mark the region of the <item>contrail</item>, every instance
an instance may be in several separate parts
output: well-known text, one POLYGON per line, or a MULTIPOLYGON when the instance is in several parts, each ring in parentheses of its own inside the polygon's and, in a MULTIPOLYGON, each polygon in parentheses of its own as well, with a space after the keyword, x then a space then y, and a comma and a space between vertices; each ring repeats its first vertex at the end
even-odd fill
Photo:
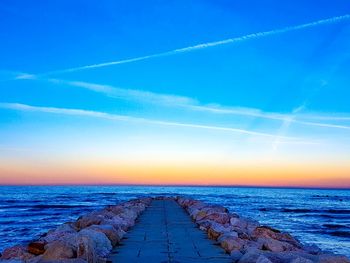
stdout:
POLYGON ((182 48, 172 50, 160 53, 143 56, 121 60, 83 66, 60 70, 48 72, 40 75, 48 75, 64 73, 72 72, 90 69, 105 67, 109 66, 129 63, 146 60, 154 58, 173 55, 207 48, 217 46, 225 45, 249 40, 253 39, 257 39, 269 36, 274 35, 280 34, 292 31, 300 30, 326 24, 331 24, 350 19, 350 14, 329 18, 294 26, 291 26, 279 29, 254 33, 238 37, 226 39, 224 40, 204 43, 182 48))
POLYGON ((310 126, 315 126, 327 128, 343 129, 350 130, 350 126, 319 122, 319 120, 338 121, 346 121, 350 120, 350 116, 332 116, 302 115, 298 114, 298 116, 279 113, 265 112, 259 109, 251 108, 240 108, 226 107, 218 105, 205 105, 193 98, 171 94, 153 93, 155 92, 133 89, 125 89, 109 85, 86 82, 78 81, 70 81, 54 78, 40 78, 36 75, 25 73, 21 73, 14 79, 27 80, 41 80, 56 84, 62 84, 74 87, 82 88, 94 91, 105 95, 114 98, 155 104, 159 106, 170 106, 195 111, 217 114, 242 116, 259 118, 272 120, 283 121, 290 117, 290 122, 310 126))
MULTIPOLYGON (((17 103, 0 103, 0 108, 23 111, 41 112, 46 113, 67 115, 76 116, 83 116, 104 119, 116 121, 120 121, 141 123, 155 125, 189 128, 219 131, 250 135, 255 136, 259 136, 269 138, 275 138, 276 136, 272 134, 248 130, 235 128, 221 126, 203 125, 201 124, 187 123, 166 121, 151 119, 128 116, 129 115, 120 115, 103 112, 87 110, 79 109, 58 108, 54 107, 48 107, 34 106, 25 104, 17 103)), ((294 137, 281 136, 280 139, 284 139, 291 143, 306 143, 294 137)), ((310 142, 306 142, 309 144, 310 142)))

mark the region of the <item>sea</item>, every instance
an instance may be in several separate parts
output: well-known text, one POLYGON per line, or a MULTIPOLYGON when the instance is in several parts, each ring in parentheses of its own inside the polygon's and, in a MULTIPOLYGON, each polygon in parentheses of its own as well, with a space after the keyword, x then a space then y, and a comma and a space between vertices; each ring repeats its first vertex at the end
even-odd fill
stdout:
POLYGON ((167 195, 171 196, 182 195, 205 201, 209 203, 222 205, 226 207, 232 212, 257 220, 261 223, 290 233, 304 243, 315 244, 324 250, 345 255, 350 257, 350 190, 308 189, 237 187, 207 187, 139 186, 0 186, 0 253, 7 247, 19 244, 25 244, 51 229, 65 222, 75 220, 80 216, 94 210, 102 208, 108 205, 114 205, 136 197, 167 195))

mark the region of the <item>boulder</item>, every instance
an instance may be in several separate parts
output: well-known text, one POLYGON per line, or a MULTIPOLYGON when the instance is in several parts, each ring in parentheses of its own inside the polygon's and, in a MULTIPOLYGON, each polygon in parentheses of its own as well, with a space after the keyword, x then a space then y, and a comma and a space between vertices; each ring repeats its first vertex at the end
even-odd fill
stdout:
POLYGON ((321 253, 321 249, 317 246, 313 244, 311 245, 306 245, 302 246, 302 250, 307 252, 308 253, 316 255, 321 253))
POLYGON ((39 239, 40 242, 49 243, 50 243, 57 240, 61 240, 76 234, 77 232, 76 228, 73 224, 69 223, 68 223, 58 226, 56 229, 48 231, 45 235, 42 235, 39 239))
POLYGON ((192 214, 193 212, 193 211, 197 210, 195 211, 199 211, 208 205, 206 205, 206 204, 200 201, 198 201, 198 202, 189 207, 188 210, 189 214, 192 214))
POLYGON ((63 259, 51 261, 46 261, 37 259, 39 260, 35 262, 33 262, 31 261, 27 263, 86 263, 87 261, 83 259, 79 258, 71 258, 69 259, 63 259))
POLYGON ((195 215, 194 218, 197 222, 198 221, 203 220, 207 215, 207 211, 203 210, 198 211, 195 215))
POLYGON ((236 250, 234 250, 230 253, 230 257, 233 263, 234 263, 238 262, 243 255, 240 251, 236 250))
POLYGON ((211 220, 221 224, 225 224, 229 222, 230 221, 230 217, 228 213, 216 212, 208 214, 203 218, 206 219, 211 220))
POLYGON ((91 240, 91 243, 94 250, 94 254, 98 255, 97 256, 102 258, 107 256, 110 252, 112 248, 111 242, 110 241, 105 234, 99 231, 94 230, 90 229, 83 229, 78 233, 77 240, 78 238, 77 244, 83 243, 88 245, 85 250, 90 247, 90 242, 86 243, 85 239, 87 239, 91 240), (80 241, 83 240, 83 242, 80 241))
POLYGON ((51 243, 50 243, 45 247, 46 249, 41 258, 44 261, 50 261, 63 259, 67 259, 76 257, 76 251, 74 247, 65 242, 61 241, 55 241, 51 243))
POLYGON ((119 214, 118 217, 122 218, 127 224, 129 227, 133 226, 138 215, 137 214, 134 210, 129 209, 125 209, 123 213, 119 214))
POLYGON ((115 215, 117 215, 123 212, 124 208, 122 206, 118 205, 116 206, 109 206, 105 209, 111 212, 115 215))
POLYGON ((313 255, 308 254, 302 251, 292 251, 277 252, 263 251, 263 255, 268 258, 271 262, 275 263, 291 263, 295 261, 295 263, 306 263, 317 262, 315 256, 313 255))
POLYGON ((27 260, 31 259, 35 257, 34 255, 29 253, 27 249, 27 247, 18 245, 19 246, 16 246, 10 247, 4 250, 2 254, 0 259, 3 260, 27 260))
POLYGON ((89 263, 93 263, 97 262, 98 258, 98 257, 95 252, 94 245, 92 239, 91 239, 86 236, 80 236, 78 240, 77 247, 77 257, 85 260, 89 263))
POLYGON ((317 263, 350 263, 350 260, 346 257, 342 255, 324 254, 322 255, 317 256, 317 263))
POLYGON ((218 242, 220 242, 220 246, 228 253, 230 253, 235 250, 241 250, 245 244, 246 242, 236 236, 224 235, 218 239, 218 242))
POLYGON ((207 234, 210 239, 217 240, 218 237, 224 233, 229 232, 230 230, 230 229, 222 225, 215 222, 213 222, 209 228, 208 227, 207 234))
POLYGON ((256 263, 272 263, 266 256, 262 255, 261 255, 257 258, 256 263))
POLYGON ((45 246, 47 243, 43 241, 33 241, 35 242, 30 242, 28 245, 28 252, 35 255, 40 255, 44 253, 45 251, 45 246))
POLYGON ((297 257, 293 259, 289 262, 292 263, 314 263, 314 261, 312 261, 312 260, 301 257, 297 257))
POLYGON ((246 221, 242 219, 235 217, 234 217, 230 219, 230 225, 235 226, 233 227, 237 227, 241 229, 245 229, 247 226, 248 225, 246 221))
POLYGON ((200 227, 201 230, 203 230, 207 231, 208 229, 214 222, 210 220, 202 219, 204 220, 200 220, 196 222, 200 227))
POLYGON ((79 218, 78 219, 76 223, 76 225, 79 229, 83 229, 89 226, 94 225, 99 225, 105 218, 102 216, 95 213, 91 213, 91 214, 86 215, 79 218))
POLYGON ((191 209, 193 210, 189 210, 188 212, 191 218, 194 219, 195 219, 197 215, 200 211, 199 209, 191 209))
POLYGON ((292 251, 297 249, 294 246, 289 243, 277 240, 270 238, 258 238, 257 242, 262 244, 262 250, 266 250, 274 252, 292 251))
POLYGON ((123 231, 127 231, 128 230, 130 226, 130 222, 128 222, 124 219, 118 216, 116 216, 111 219, 104 219, 101 223, 101 224, 106 225, 112 225, 115 229, 119 229, 120 227, 123 231))
POLYGON ((247 250, 244 254, 240 259, 238 262, 239 263, 255 263, 262 254, 263 256, 263 251, 256 249, 252 249, 254 248, 247 250))
POLYGON ((206 214, 216 213, 214 212, 221 213, 228 213, 228 212, 227 208, 223 207, 224 206, 210 205, 212 206, 208 206, 200 210, 202 211, 206 211, 208 213, 206 214))
POLYGON ((270 238, 281 241, 287 242, 299 248, 301 246, 300 242, 287 233, 283 233, 278 230, 272 228, 267 226, 259 226, 255 228, 252 233, 251 236, 256 239, 261 238, 270 238))
POLYGON ((116 230, 112 225, 93 225, 86 228, 87 230, 90 229, 95 231, 100 232, 106 235, 106 236, 110 241, 112 246, 114 246, 119 243, 123 236, 124 231, 120 229, 120 231, 116 230))

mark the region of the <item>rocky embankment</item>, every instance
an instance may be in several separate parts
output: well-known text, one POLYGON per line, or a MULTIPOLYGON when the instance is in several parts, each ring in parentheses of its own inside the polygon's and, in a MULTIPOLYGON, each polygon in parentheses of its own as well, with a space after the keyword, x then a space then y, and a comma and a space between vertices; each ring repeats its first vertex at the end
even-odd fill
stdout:
POLYGON ((257 221, 242 217, 234 213, 229 213, 226 207, 209 205, 200 201, 181 197, 177 197, 177 201, 189 214, 201 230, 205 231, 210 239, 217 241, 224 250, 232 256, 232 262, 245 263, 350 263, 350 261, 347 257, 324 252, 314 245, 303 245, 295 238, 288 233, 282 232, 267 226, 260 225, 257 221))
POLYGON ((5 249, 0 258, 0 261, 17 262, 28 262, 32 263, 43 262, 105 262, 107 257, 114 246, 118 244, 128 229, 134 225, 136 219, 146 208, 151 202, 152 198, 146 198, 133 200, 114 206, 109 206, 104 209, 92 212, 79 218, 74 222, 68 222, 59 226, 55 229, 48 232, 36 240, 30 243, 26 246, 16 246, 5 249))
MULTIPOLYGON (((191 217, 201 230, 206 232, 209 238, 216 241, 225 251, 231 255, 232 262, 245 263, 350 263, 347 257, 321 251, 318 247, 301 244, 298 240, 289 234, 260 224, 256 221, 229 212, 225 207, 207 204, 200 201, 181 197, 172 198, 189 213, 191 217)), ((74 222, 69 222, 61 225, 45 234, 38 239, 25 246, 15 246, 6 249, 0 257, 0 261, 37 263, 44 262, 93 262, 105 262, 113 247, 119 243, 128 229, 134 225, 137 218, 151 203, 152 197, 132 200, 115 206, 110 206, 98 211, 94 211, 79 218, 74 222)))

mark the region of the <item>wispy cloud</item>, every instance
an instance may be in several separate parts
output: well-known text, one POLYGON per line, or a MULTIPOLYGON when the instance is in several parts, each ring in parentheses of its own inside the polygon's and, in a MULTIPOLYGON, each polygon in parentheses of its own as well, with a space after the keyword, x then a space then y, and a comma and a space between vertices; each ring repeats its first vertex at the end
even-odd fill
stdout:
POLYGON ((303 103, 303 104, 293 110, 291 115, 285 117, 285 118, 281 124, 273 144, 272 147, 273 151, 276 152, 278 148, 278 147, 281 143, 280 137, 286 134, 288 134, 287 133, 292 122, 296 120, 295 119, 297 113, 302 111, 305 107, 306 102, 303 103))
POLYGON ((16 75, 15 79, 24 80, 30 80, 37 79, 37 76, 34 74, 24 73, 20 73, 16 75))
POLYGON ((126 100, 135 101, 143 103, 152 103, 159 106, 166 106, 177 107, 188 110, 208 113, 213 114, 232 115, 257 118, 280 121, 284 123, 287 118, 292 123, 297 123, 302 125, 327 128, 350 130, 350 126, 339 124, 325 123, 319 121, 345 121, 350 120, 350 116, 339 116, 301 113, 302 109, 299 110, 293 114, 270 112, 263 111, 255 108, 235 107, 231 107, 214 104, 201 104, 198 100, 188 97, 169 94, 164 94, 147 91, 131 89, 125 89, 109 85, 78 81, 72 81, 53 78, 48 78, 48 79, 35 75, 27 73, 22 73, 17 75, 15 79, 20 79, 46 81, 56 84, 59 84, 86 89, 103 94, 110 97, 126 100))
MULTIPOLYGON (((17 103, 0 103, 0 108, 23 111, 42 112, 44 113, 59 114, 77 116, 83 116, 103 119, 117 121, 121 121, 141 123, 145 124, 178 127, 210 130, 217 131, 228 132, 236 134, 240 134, 263 137, 273 139, 277 138, 275 134, 266 133, 249 130, 228 127, 190 123, 174 122, 159 120, 143 118, 134 117, 126 115, 120 115, 103 112, 79 109, 72 109, 51 107, 47 107, 33 106, 25 104, 17 103)), ((285 140, 285 143, 308 144, 312 143, 312 142, 301 140, 297 138, 293 137, 284 136, 280 136, 279 139, 281 140, 285 140)))
POLYGON ((323 19, 315 21, 308 23, 271 30, 267 31, 259 32, 237 37, 227 39, 223 40, 204 43, 182 48, 172 50, 155 54, 120 60, 107 62, 76 67, 60 70, 49 72, 42 75, 47 75, 65 73, 91 69, 104 67, 135 62, 146 60, 154 58, 174 55, 212 47, 230 44, 246 41, 254 39, 258 39, 270 36, 284 33, 294 31, 301 30, 318 26, 327 24, 331 24, 350 19, 350 14, 345 15, 332 17, 332 18, 323 19))
MULTIPOLYGON (((49 81, 87 89, 103 93, 109 96, 122 99, 133 100, 164 105, 181 107, 186 109, 216 114, 237 115, 249 117, 259 118, 282 121, 283 123, 287 118, 290 123, 296 123, 309 126, 314 126, 328 128, 345 129, 350 130, 350 126, 325 123, 303 120, 299 120, 298 117, 311 119, 314 117, 319 118, 320 116, 305 115, 299 114, 305 107, 301 107, 293 111, 293 114, 285 114, 269 112, 265 112, 258 109, 237 107, 236 108, 230 107, 225 107, 218 105, 202 105, 196 100, 188 97, 166 94, 162 94, 146 91, 119 88, 108 85, 104 85, 78 81, 65 81, 56 79, 52 79, 49 81)), ((330 116, 329 115, 328 120, 338 120, 330 116)))
POLYGON ((163 94, 146 91, 131 89, 127 89, 119 88, 114 86, 78 81, 67 81, 59 79, 48 79, 49 82, 58 84, 62 84, 71 86, 78 87, 102 93, 106 95, 111 97, 142 102, 159 104, 166 105, 186 105, 195 104, 198 102, 191 98, 182 96, 167 94, 163 94))

